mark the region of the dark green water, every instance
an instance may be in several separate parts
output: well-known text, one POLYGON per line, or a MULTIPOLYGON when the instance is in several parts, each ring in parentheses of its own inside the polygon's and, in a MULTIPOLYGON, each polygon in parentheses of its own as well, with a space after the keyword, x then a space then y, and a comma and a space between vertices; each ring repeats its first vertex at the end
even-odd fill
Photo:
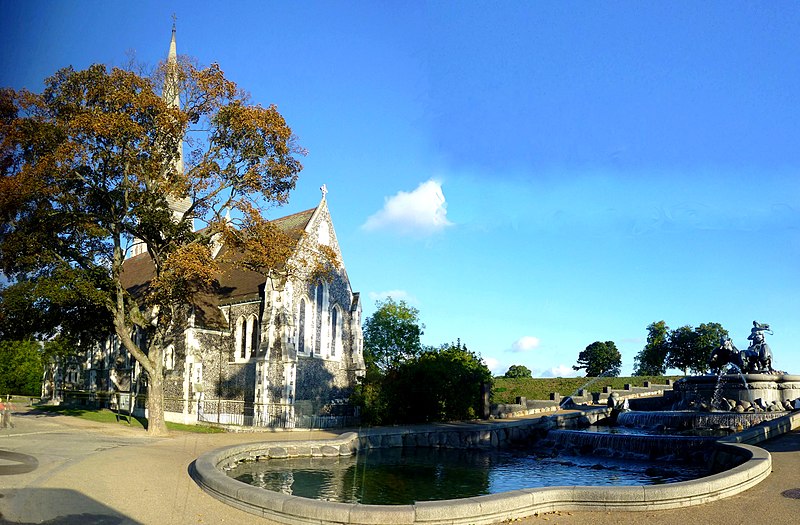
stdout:
POLYGON ((372 449, 357 456, 332 458, 302 458, 241 463, 227 474, 240 481, 270 490, 309 498, 340 502, 371 504, 411 504, 418 501, 464 498, 526 488, 569 485, 615 486, 656 484, 694 479, 708 474, 706 469, 685 465, 581 456, 568 456, 553 458, 538 458, 530 453, 506 451, 475 451, 423 448, 372 449))

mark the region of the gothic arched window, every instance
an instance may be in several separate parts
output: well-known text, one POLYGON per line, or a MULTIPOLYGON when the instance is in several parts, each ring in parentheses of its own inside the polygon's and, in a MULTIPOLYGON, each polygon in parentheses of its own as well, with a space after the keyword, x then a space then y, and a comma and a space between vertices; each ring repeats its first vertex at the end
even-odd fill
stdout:
POLYGON ((240 328, 240 336, 239 340, 240 344, 240 359, 246 359, 247 343, 247 324, 242 317, 240 318, 242 322, 240 328))
POLYGON ((306 303, 305 298, 301 298, 299 308, 298 336, 298 352, 306 352, 306 303))
POLYGON ((340 347, 341 331, 341 315, 340 317, 338 306, 334 306, 331 312, 331 356, 335 356, 337 353, 337 348, 340 347))
POLYGON ((317 354, 321 354, 323 349, 322 342, 324 338, 324 330, 323 315, 324 287, 323 282, 317 285, 315 297, 316 301, 316 326, 319 336, 316 341, 315 350, 317 354))
POLYGON ((250 322, 251 328, 251 335, 250 354, 253 355, 257 354, 259 348, 260 340, 259 322, 256 316, 252 317, 250 322))

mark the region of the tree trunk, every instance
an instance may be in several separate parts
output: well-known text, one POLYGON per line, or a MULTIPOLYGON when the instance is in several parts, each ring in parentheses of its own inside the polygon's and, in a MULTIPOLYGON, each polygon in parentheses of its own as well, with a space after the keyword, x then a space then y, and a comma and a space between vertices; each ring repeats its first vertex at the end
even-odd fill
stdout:
POLYGON ((147 433, 151 436, 160 436, 168 434, 164 416, 164 381, 161 367, 158 366, 154 374, 148 374, 147 397, 148 421, 147 433))

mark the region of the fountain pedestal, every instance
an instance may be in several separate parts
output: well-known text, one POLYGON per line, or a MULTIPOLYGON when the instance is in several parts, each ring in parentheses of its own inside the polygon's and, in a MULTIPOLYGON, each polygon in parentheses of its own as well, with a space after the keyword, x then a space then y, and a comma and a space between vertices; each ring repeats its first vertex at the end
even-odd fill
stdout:
POLYGON ((693 376, 685 377, 674 384, 673 389, 678 399, 682 401, 689 401, 699 399, 709 400, 713 397, 719 383, 721 397, 738 401, 753 401, 760 398, 766 403, 793 401, 800 397, 800 375, 778 374, 764 374, 752 373, 750 374, 725 374, 719 377, 715 375, 693 376))

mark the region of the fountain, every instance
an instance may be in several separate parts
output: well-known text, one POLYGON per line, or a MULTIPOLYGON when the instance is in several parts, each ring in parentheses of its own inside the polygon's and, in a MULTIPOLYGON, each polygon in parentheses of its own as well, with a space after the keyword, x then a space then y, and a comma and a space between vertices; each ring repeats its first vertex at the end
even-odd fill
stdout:
POLYGON ((650 411, 628 410, 627 401, 611 395, 608 408, 577 407, 576 412, 528 419, 376 429, 345 434, 336 439, 304 442, 255 443, 214 450, 198 458, 189 471, 202 489, 228 504, 281 523, 360 524, 371 523, 490 524, 552 510, 656 510, 705 503, 742 492, 762 481, 771 471, 771 459, 767 451, 748 445, 800 426, 800 413, 788 413, 800 400, 800 378, 772 370, 772 354, 762 335, 770 326, 755 322, 747 351, 740 352, 725 339, 712 356, 716 374, 684 379, 675 384, 670 402, 676 410, 650 411), (598 455, 609 459, 601 466, 604 478, 620 478, 627 467, 610 467, 608 461, 628 462, 631 457, 662 462, 645 469, 631 487, 625 483, 609 487, 602 481, 573 474, 542 488, 536 481, 540 474, 530 474, 538 462, 598 471, 598 455), (434 499, 409 495, 387 500, 366 498, 366 491, 399 475, 411 457, 421 456, 423 462, 416 470, 430 470, 434 476, 425 491, 434 499), (521 460, 506 447, 528 442, 527 457, 522 457, 521 485, 494 486, 496 479, 508 478, 505 465, 521 460), (456 493, 440 491, 439 478, 448 480, 446 486, 469 480, 475 487, 456 493), (685 477, 670 462, 705 464, 705 470, 685 477), (575 429, 601 419, 615 420, 616 425, 590 433, 575 429), (321 493, 304 498, 296 480, 303 478, 307 485, 325 485, 321 493), (455 451, 454 467, 439 463, 440 449, 455 451), (482 468, 500 464, 500 474, 482 468), (380 470, 368 472, 366 462, 376 464, 380 470), (471 467, 469 475, 458 471, 465 463, 471 467), (327 467, 319 471, 315 458, 327 467), (582 481, 592 486, 574 486, 582 481), (568 458, 557 453, 576 454, 568 458))
POLYGON ((720 346, 709 356, 709 366, 715 374, 687 377, 676 382, 674 389, 679 401, 674 408, 679 409, 699 408, 731 410, 740 413, 749 413, 762 411, 773 412, 780 412, 794 409, 793 401, 800 398, 800 376, 778 371, 772 368, 772 352, 765 339, 765 333, 773 334, 769 324, 753 321, 748 349, 739 351, 729 338, 723 336, 720 346))

